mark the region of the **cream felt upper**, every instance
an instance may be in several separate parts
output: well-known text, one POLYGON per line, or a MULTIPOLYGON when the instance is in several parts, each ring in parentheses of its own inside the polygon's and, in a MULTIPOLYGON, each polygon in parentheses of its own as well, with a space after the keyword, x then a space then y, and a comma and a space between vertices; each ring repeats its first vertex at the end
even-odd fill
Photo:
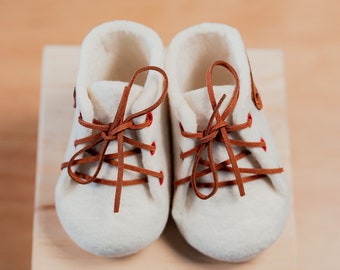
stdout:
MULTIPOLYGON (((251 82, 249 65, 245 49, 241 38, 237 30, 226 25, 211 23, 206 23, 189 28, 179 33, 172 41, 168 49, 166 64, 169 80, 169 94, 173 131, 175 181, 193 175, 192 169, 195 155, 180 159, 180 153, 188 151, 197 145, 197 140, 181 136, 180 123, 184 131, 194 133, 206 128, 213 111, 209 98, 205 80, 208 67, 216 60, 223 60, 230 64, 237 72, 240 82, 240 92, 235 108, 226 121, 234 125, 246 122, 249 114, 252 118, 252 126, 230 134, 230 138, 251 142, 259 142, 262 138, 266 144, 266 151, 261 147, 249 147, 250 155, 237 161, 238 166, 244 168, 276 168, 281 167, 278 154, 263 112, 255 107, 251 97, 251 82)), ((172 214, 178 227, 185 238, 192 246, 208 256, 224 261, 235 262, 247 260, 255 256, 272 244, 279 236, 286 222, 289 210, 289 195, 287 183, 283 173, 276 173, 244 184, 246 195, 241 197, 237 186, 220 187, 216 193, 209 199, 201 200, 187 182, 176 187, 173 202, 172 214)), ((235 88, 235 83, 230 73, 224 69, 216 68, 213 73, 213 89, 216 100, 220 99, 223 94, 227 96, 218 110, 222 113, 229 104, 235 88)), ((229 159, 225 146, 215 141, 213 147, 214 163, 218 163, 229 159)), ((218 179, 222 181, 235 179, 233 172, 218 171, 218 179)), ((211 173, 199 178, 199 182, 213 182, 211 173)), ((233 146, 233 152, 238 155, 244 147, 233 146)), ((212 189, 200 187, 200 192, 207 195, 212 189)), ((200 165, 198 171, 206 168, 200 165)), ((206 158, 205 152, 202 158, 206 158)))
MULTIPOLYGON (((140 154, 124 157, 124 163, 163 173, 164 178, 162 184, 157 177, 147 176, 148 183, 122 187, 119 213, 113 212, 116 187, 96 183, 80 184, 71 179, 66 167, 62 171, 55 190, 55 200, 57 213, 62 226, 73 241, 80 247, 96 255, 113 257, 122 256, 134 253, 144 248, 159 237, 165 226, 168 217, 170 192, 169 183, 169 152, 167 128, 166 122, 167 116, 166 106, 162 104, 152 111, 152 124, 140 130, 125 130, 123 135, 149 145, 155 142, 156 146, 154 153, 142 149, 140 154)), ((113 122, 125 88, 133 73, 140 67, 152 65, 162 68, 163 64, 163 46, 159 37, 151 29, 136 23, 124 21, 115 21, 98 26, 89 33, 82 44, 79 70, 76 88, 76 107, 73 126, 65 157, 65 162, 87 143, 74 146, 74 141, 91 135, 94 131, 79 124, 77 118, 81 115, 84 121, 91 122, 95 119, 104 124, 113 122)), ((125 112, 125 118, 154 104, 161 95, 163 90, 163 77, 155 71, 148 71, 139 75, 131 88, 125 112)), ((112 180, 117 179, 117 167, 104 162, 97 177, 112 180)), ((82 165, 74 165, 83 173, 93 175, 97 167, 98 162, 82 165)), ((124 168, 123 181, 139 178, 143 175, 124 168)), ((117 153, 117 142, 111 140, 105 154, 117 153)), ((145 121, 147 115, 142 115, 133 120, 136 125, 145 121)), ((131 150, 132 146, 124 142, 124 151, 131 150)), ((100 150, 99 144, 96 150, 100 150)))

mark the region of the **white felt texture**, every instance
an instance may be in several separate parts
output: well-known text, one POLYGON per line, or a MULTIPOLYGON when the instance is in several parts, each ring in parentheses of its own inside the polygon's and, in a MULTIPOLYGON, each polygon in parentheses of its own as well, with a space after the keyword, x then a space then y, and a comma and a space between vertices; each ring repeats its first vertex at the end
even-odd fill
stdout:
MULTIPOLYGON (((59 219, 65 231, 76 244, 83 249, 100 256, 118 257, 138 252, 157 239, 164 229, 169 214, 170 192, 169 172, 170 174, 167 114, 167 104, 163 104, 152 112, 153 120, 151 126, 139 131, 126 131, 125 135, 147 144, 156 143, 156 151, 152 156, 149 151, 143 150, 141 154, 124 158, 124 162, 133 165, 143 167, 156 172, 163 171, 164 181, 161 186, 159 179, 154 177, 148 177, 148 183, 131 186, 126 186, 122 188, 119 213, 113 213, 115 187, 92 183, 85 185, 81 185, 72 180, 69 176, 66 168, 62 171, 55 190, 55 196, 56 208, 59 219)), ((162 43, 158 35, 152 30, 137 23, 125 21, 115 21, 100 25, 89 33, 82 44, 80 63, 76 88, 76 96, 77 106, 74 117, 74 123, 65 157, 65 162, 84 145, 73 146, 74 139, 83 138, 91 134, 91 130, 78 125, 78 117, 80 113, 85 121, 92 122, 93 118, 105 123, 113 122, 124 88, 134 72, 140 67, 152 65, 162 68, 164 60, 162 43)), ((149 71, 138 77, 131 90, 125 114, 126 116, 150 106, 159 98, 163 89, 163 77, 154 71, 149 71)), ((98 177, 109 179, 117 179, 117 168, 104 163, 98 177)), ((139 174, 124 169, 124 180, 139 178, 139 174)), ((117 144, 112 141, 107 149, 106 154, 117 152, 117 144)), ((93 164, 84 168, 91 176, 96 166, 93 164)), ((136 121, 144 121, 146 116, 141 116, 136 121)), ((124 150, 129 149, 130 145, 124 144, 124 150)))
MULTIPOLYGON (((191 175, 194 155, 181 160, 180 153, 191 149, 196 145, 194 139, 184 138, 180 133, 179 122, 183 126, 184 130, 190 132, 196 132, 206 127, 212 112, 211 106, 205 85, 205 75, 210 64, 217 60, 224 60, 233 66, 237 72, 240 80, 240 94, 235 108, 228 120, 234 124, 240 124, 246 122, 249 112, 252 116, 252 126, 233 135, 237 139, 252 142, 260 141, 262 137, 266 141, 267 151, 260 148, 249 149, 253 155, 238 161, 239 167, 251 167, 276 168, 281 166, 276 148, 263 112, 256 109, 251 98, 251 91, 250 72, 245 48, 242 40, 237 30, 224 24, 204 23, 182 31, 171 42, 168 49, 166 61, 166 68, 169 79, 169 96, 172 122, 174 158, 174 179, 180 179, 191 175)), ((205 200, 198 198, 188 183, 175 188, 173 201, 172 214, 177 225, 184 237, 194 248, 211 257, 222 261, 235 262, 244 261, 252 258, 270 246, 280 235, 285 225, 290 206, 290 199, 287 181, 283 173, 273 175, 244 184, 246 195, 240 198, 237 186, 219 188, 217 192, 212 198, 205 200)), ((224 92, 227 97, 220 109, 220 113, 227 105, 234 90, 233 80, 225 69, 216 68, 213 74, 214 91, 217 102, 224 92)), ((214 156, 216 163, 229 159, 224 145, 217 142, 214 146, 214 156)), ((236 178, 232 173, 218 172, 220 179, 226 180, 236 178)), ((199 180, 205 182, 213 182, 212 177, 210 173, 199 180)), ((233 147, 235 154, 242 150, 237 147, 233 147)), ((211 190, 200 188, 200 192, 207 193, 211 190)))

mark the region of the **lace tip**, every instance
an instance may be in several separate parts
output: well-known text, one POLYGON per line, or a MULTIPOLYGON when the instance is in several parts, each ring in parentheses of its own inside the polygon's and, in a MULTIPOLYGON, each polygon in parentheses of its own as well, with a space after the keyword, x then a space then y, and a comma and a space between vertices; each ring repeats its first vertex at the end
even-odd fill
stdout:
POLYGON ((120 209, 119 205, 116 204, 114 207, 113 211, 114 213, 118 213, 119 211, 119 207, 120 209))
POLYGON ((241 181, 240 185, 238 182, 238 185, 239 193, 241 197, 245 196, 245 191, 243 183, 241 181))

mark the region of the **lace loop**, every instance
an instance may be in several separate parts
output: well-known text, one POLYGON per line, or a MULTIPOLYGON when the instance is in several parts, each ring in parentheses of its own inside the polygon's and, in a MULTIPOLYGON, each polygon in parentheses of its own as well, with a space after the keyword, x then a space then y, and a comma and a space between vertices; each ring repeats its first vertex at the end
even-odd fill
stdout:
MULTIPOLYGON (((240 196, 245 196, 244 182, 252 181, 261 178, 268 174, 280 173, 284 170, 281 168, 270 169, 256 168, 240 168, 238 164, 239 160, 251 154, 247 149, 237 154, 234 153, 233 146, 248 147, 261 147, 266 149, 266 145, 263 139, 258 142, 248 142, 229 138, 228 134, 232 132, 238 131, 246 128, 250 128, 252 124, 252 117, 249 113, 245 123, 231 125, 227 119, 232 113, 238 100, 240 89, 240 83, 238 75, 236 71, 231 65, 224 61, 215 61, 208 69, 206 75, 206 84, 210 103, 213 111, 205 129, 196 133, 192 133, 184 131, 183 127, 180 123, 180 128, 182 136, 197 140, 198 145, 187 151, 181 152, 180 157, 183 159, 194 154, 194 159, 192 167, 192 171, 190 176, 175 181, 175 186, 189 182, 197 196, 202 199, 207 199, 213 196, 217 191, 219 187, 233 185, 237 185, 240 196), (221 114, 219 110, 226 97, 225 93, 217 102, 214 93, 212 79, 212 75, 213 71, 216 66, 222 66, 230 72, 234 79, 235 83, 234 91, 229 103, 221 114), (228 155, 229 159, 216 164, 214 159, 213 148, 214 142, 218 142, 223 144, 228 155), (226 181, 219 181, 217 171, 219 170, 234 173, 235 179, 226 181), (197 179, 211 173, 214 181, 208 183, 199 183, 197 179), (204 194, 198 189, 202 187, 208 187, 212 190, 207 194, 204 194), (207 168, 198 172, 199 164, 207 168), (250 176, 242 177, 241 173, 254 174, 250 176), (202 158, 204 153, 207 153, 207 161, 202 158)), ((255 86, 251 75, 252 92, 255 86)))
POLYGON ((66 168, 70 177, 79 184, 87 184, 94 182, 101 184, 115 186, 116 188, 114 202, 114 212, 119 212, 122 186, 146 183, 148 178, 125 180, 123 182, 124 171, 125 169, 162 179, 164 174, 124 163, 124 158, 132 155, 141 153, 140 149, 144 149, 149 151, 154 150, 154 146, 143 143, 123 135, 126 130, 140 130, 150 125, 150 120, 148 115, 164 101, 167 94, 168 84, 167 74, 160 68, 153 66, 147 66, 139 69, 134 73, 128 84, 124 89, 116 114, 112 123, 104 124, 94 119, 92 123, 83 120, 81 113, 78 119, 79 124, 96 132, 92 135, 79 139, 75 140, 74 145, 77 146, 82 144, 86 144, 72 156, 69 161, 62 164, 61 169, 66 168), (150 70, 160 73, 163 77, 163 90, 160 96, 155 103, 145 109, 130 115, 124 119, 128 98, 135 79, 141 73, 150 70), (97 177, 101 169, 104 162, 113 166, 117 167, 117 180, 102 179, 97 177), (92 176, 72 169, 76 165, 85 164, 96 163, 97 166, 92 176), (111 141, 117 141, 117 153, 109 154, 105 153, 111 141), (142 115, 146 115, 146 120, 139 124, 134 124, 134 120, 142 115), (124 152, 124 143, 132 145, 135 149, 124 152), (93 148, 101 143, 100 151, 97 151, 93 148), (86 154, 91 156, 84 156, 86 154))

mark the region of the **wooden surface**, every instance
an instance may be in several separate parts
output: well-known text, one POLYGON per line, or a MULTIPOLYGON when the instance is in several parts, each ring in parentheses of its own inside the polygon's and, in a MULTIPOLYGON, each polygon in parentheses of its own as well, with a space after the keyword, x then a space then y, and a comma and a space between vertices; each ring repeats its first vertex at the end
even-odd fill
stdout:
POLYGON ((230 24, 239 28, 248 48, 281 48, 284 52, 288 119, 292 150, 293 186, 297 229, 299 269, 335 269, 339 267, 338 256, 340 252, 340 198, 339 194, 340 186, 338 167, 340 163, 340 145, 337 140, 340 133, 339 117, 340 83, 340 25, 339 16, 340 2, 335 0, 241 1, 227 0, 169 0, 161 1, 151 0, 141 1, 129 0, 119 1, 105 0, 99 1, 79 0, 69 1, 65 0, 53 1, 31 0, 1 0, 0 5, 0 31, 1 35, 0 50, 0 121, 1 125, 0 144, 1 153, 0 168, 0 231, 2 239, 0 246, 0 269, 30 269, 34 188, 37 136, 42 48, 47 44, 80 44, 85 34, 94 26, 105 21, 117 19, 126 19, 139 21, 155 29, 167 45, 173 35, 182 29, 203 21, 215 21, 230 24))
MULTIPOLYGON (((255 259, 249 262, 235 265, 218 262, 210 259, 193 250, 184 240, 171 219, 160 239, 138 254, 121 259, 111 259, 96 257, 78 248, 67 236, 58 221, 54 205, 54 188, 60 172, 59 167, 64 155, 74 114, 72 94, 79 60, 79 48, 75 46, 50 46, 45 48, 43 62, 39 123, 37 174, 36 181, 33 245, 33 270, 55 269, 92 269, 93 265, 98 269, 137 269, 139 265, 151 270, 166 269, 186 270, 193 269, 250 269, 254 270, 277 269, 296 269, 296 244, 294 210, 292 209, 290 218, 284 232, 275 245, 255 259)), ((282 52, 278 50, 251 50, 248 55, 253 63, 253 70, 259 89, 263 89, 261 92, 268 118, 278 145, 287 176, 291 183, 291 172, 290 149, 286 113, 286 101, 284 85, 282 52)))

